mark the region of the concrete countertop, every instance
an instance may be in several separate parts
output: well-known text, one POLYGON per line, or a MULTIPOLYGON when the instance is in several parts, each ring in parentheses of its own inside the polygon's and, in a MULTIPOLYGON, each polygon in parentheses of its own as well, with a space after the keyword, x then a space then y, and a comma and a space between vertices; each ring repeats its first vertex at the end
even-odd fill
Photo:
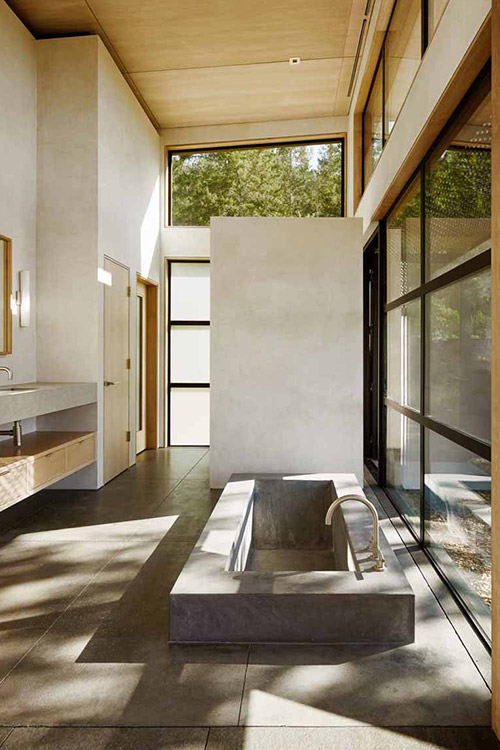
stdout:
POLYGON ((6 384, 0 387, 0 424, 4 424, 18 420, 34 417, 97 402, 97 383, 49 383, 31 382, 33 383, 6 384), (9 391, 10 388, 18 388, 24 390, 14 391, 9 391))

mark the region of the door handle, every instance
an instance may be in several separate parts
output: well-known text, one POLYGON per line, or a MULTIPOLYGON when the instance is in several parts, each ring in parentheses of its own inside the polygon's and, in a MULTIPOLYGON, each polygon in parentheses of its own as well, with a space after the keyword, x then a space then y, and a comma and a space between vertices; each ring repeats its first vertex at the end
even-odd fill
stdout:
POLYGON ((104 386, 106 387, 110 386, 117 385, 121 382, 119 381, 113 381, 105 380, 104 382, 104 386))

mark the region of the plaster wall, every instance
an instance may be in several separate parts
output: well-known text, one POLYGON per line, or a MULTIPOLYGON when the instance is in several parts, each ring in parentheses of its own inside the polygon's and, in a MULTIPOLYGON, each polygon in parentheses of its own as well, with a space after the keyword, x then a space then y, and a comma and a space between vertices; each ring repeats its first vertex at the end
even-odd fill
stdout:
MULTIPOLYGON (((160 250, 160 139, 102 42, 97 38, 97 71, 98 131, 97 157, 98 169, 98 265, 103 268, 105 255, 130 269, 131 302, 130 311, 130 335, 129 348, 131 361, 130 382, 130 464, 135 462, 136 411, 135 407, 136 379, 136 324, 135 305, 137 273, 159 283, 162 260, 160 250)), ((99 347, 101 354, 98 382, 100 406, 103 402, 103 370, 104 323, 103 312, 104 287, 99 285, 99 347)), ((158 372, 158 398, 162 398, 161 379, 158 372)), ((99 426, 102 434, 103 416, 101 407, 99 413, 99 426)))
POLYGON ((322 472, 353 472, 362 483, 362 222, 356 219, 220 218, 211 221, 211 284, 212 288, 211 357, 211 486, 222 487, 233 472, 289 472, 295 474, 322 472))
MULTIPOLYGON (((37 74, 36 41, 4 2, 0 0, 0 27, 2 31, 2 42, 0 46, 0 99, 2 103, 2 113, 0 123, 0 234, 12 238, 12 256, 13 292, 18 289, 18 274, 20 270, 30 270, 31 301, 34 309, 36 305, 36 158, 37 151, 36 116, 37 74)), ((20 328, 17 316, 13 316, 13 354, 0 357, 0 364, 12 367, 15 383, 36 381, 36 316, 32 313, 30 327, 20 328)))
POLYGON ((97 37, 82 37, 38 41, 38 228, 37 236, 38 298, 38 379, 44 381, 96 381, 99 373, 97 259, 98 218, 97 205, 98 172, 97 167, 98 120, 97 115, 97 37))
MULTIPOLYGON (((90 36, 39 41, 38 120, 38 151, 39 173, 38 190, 39 344, 38 379, 68 381, 88 380, 98 383, 98 407, 75 416, 82 429, 88 429, 91 421, 98 430, 98 465, 65 480, 65 486, 95 486, 103 483, 103 361, 104 331, 103 308, 104 289, 97 279, 98 269, 107 256, 129 267, 132 292, 130 310, 130 354, 132 361, 130 384, 130 431, 135 437, 135 290, 137 273, 156 281, 160 279, 160 181, 159 138, 98 37, 90 36)), ((130 463, 135 462, 135 442, 133 438, 130 447, 130 463)))

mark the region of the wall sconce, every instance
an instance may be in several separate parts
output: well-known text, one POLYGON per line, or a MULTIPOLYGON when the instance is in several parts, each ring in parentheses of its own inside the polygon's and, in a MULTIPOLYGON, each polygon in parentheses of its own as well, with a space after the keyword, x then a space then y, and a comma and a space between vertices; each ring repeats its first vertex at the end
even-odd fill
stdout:
POLYGON ((19 289, 16 293, 16 303, 19 310, 19 323, 21 327, 28 327, 30 324, 30 271, 19 271, 19 289))

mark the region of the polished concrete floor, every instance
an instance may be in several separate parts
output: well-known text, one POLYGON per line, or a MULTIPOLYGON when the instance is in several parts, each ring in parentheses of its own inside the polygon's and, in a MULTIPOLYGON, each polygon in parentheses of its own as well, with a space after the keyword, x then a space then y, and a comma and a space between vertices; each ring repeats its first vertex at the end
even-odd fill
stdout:
POLYGON ((489 657, 450 598, 446 596, 404 536, 395 516, 382 522, 417 596, 417 635, 415 644, 398 648, 364 647, 168 646, 168 594, 220 494, 208 488, 208 453, 203 449, 179 448, 141 454, 135 466, 99 491, 46 491, 0 514, 0 746, 3 750, 32 749, 153 750, 314 749, 422 750, 429 747, 462 750, 500 748, 489 729, 489 657))

